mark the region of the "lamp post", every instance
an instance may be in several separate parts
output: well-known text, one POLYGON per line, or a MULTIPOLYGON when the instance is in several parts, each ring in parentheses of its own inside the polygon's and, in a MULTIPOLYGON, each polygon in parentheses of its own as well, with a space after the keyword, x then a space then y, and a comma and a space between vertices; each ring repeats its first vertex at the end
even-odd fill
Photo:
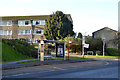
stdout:
POLYGON ((105 47, 105 39, 103 39, 103 56, 105 56, 105 49, 104 51, 105 47))

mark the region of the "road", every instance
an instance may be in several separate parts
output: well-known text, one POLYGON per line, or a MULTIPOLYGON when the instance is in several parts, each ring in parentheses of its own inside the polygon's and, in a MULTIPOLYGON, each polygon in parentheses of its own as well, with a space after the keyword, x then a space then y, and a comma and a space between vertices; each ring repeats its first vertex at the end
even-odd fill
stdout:
POLYGON ((120 74, 119 76, 118 73, 118 61, 98 60, 99 61, 83 62, 75 63, 59 64, 46 65, 38 66, 28 67, 13 69, 7 70, 3 70, 3 78, 118 78, 118 76, 120 77, 120 74))

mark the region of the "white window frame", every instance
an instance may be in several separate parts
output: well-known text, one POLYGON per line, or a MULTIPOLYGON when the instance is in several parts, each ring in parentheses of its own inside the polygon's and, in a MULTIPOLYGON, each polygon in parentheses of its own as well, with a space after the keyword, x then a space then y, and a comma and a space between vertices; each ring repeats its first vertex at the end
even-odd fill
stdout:
POLYGON ((30 20, 18 20, 18 26, 31 26, 31 24, 30 20), (28 21, 28 25, 25 25, 25 22, 28 21))
POLYGON ((3 20, 5 21, 0 21, 0 26, 12 26, 12 20, 3 20), (6 22, 6 25, 2 23, 6 22), (9 23, 10 23, 10 24, 9 25, 9 23))
POLYGON ((12 35, 12 30, 6 30, 0 30, 1 32, 0 36, 1 35, 6 35, 12 35), (10 31, 10 34, 9 33, 9 31, 10 31), (4 32, 6 31, 6 33, 4 32))
POLYGON ((29 33, 24 32, 28 30, 18 30, 18 34, 18 35, 30 35, 30 31, 29 29, 29 33), (20 33, 19 32, 20 31, 22 31, 22 34, 20 33))
POLYGON ((33 25, 45 25, 45 20, 38 20, 33 20, 33 25), (40 23, 38 24, 36 24, 37 21, 40 23))
POLYGON ((45 30, 34 30, 33 33, 33 35, 43 35, 43 31, 45 30), (37 31, 41 31, 41 33, 39 34, 35 32, 37 31))

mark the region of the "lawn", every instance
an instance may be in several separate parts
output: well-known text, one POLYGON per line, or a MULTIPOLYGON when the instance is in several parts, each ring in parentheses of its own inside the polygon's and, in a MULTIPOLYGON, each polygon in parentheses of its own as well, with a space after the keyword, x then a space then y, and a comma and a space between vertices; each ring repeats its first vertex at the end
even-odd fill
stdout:
POLYGON ((99 56, 93 55, 85 55, 85 57, 92 57, 105 58, 120 58, 120 56, 107 56, 97 55, 99 56))

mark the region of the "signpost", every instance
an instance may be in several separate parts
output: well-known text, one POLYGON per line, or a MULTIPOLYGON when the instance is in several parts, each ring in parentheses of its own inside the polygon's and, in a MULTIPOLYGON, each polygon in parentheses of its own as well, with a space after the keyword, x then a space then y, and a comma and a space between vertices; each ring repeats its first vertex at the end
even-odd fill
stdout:
POLYGON ((89 48, 89 44, 84 44, 85 49, 86 48, 89 48))
POLYGON ((83 35, 82 40, 82 55, 84 59, 84 47, 85 41, 85 37, 83 35))
POLYGON ((73 40, 69 39, 68 44, 68 61, 69 59, 69 46, 71 42, 72 44, 72 41, 73 40))
POLYGON ((85 36, 83 36, 82 39, 82 55, 84 59, 84 48, 89 48, 89 44, 86 44, 85 41, 85 36))

